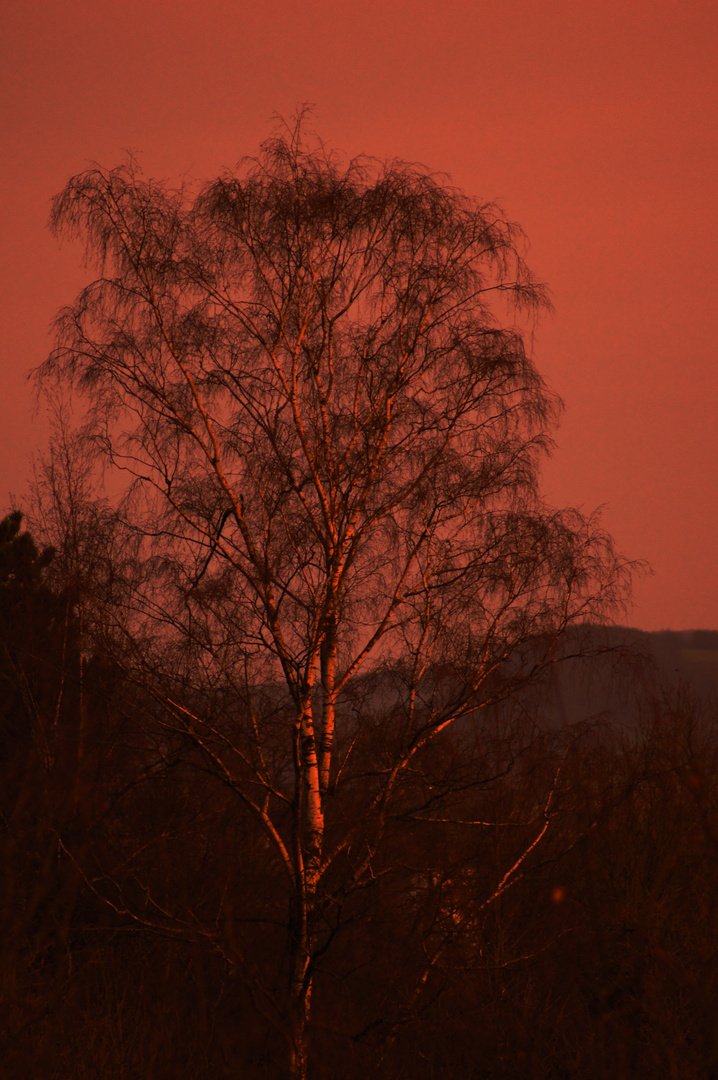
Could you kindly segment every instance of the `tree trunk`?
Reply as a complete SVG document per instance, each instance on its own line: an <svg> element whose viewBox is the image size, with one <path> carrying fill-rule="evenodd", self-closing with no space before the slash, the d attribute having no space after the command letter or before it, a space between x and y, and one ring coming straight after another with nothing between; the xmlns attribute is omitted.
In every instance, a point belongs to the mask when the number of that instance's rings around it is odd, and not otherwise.
<svg viewBox="0 0 718 1080"><path fill-rule="evenodd" d="M291 1019L291 1033L290 1074L291 1080L308 1080L309 1074L309 1045L308 1034L311 992L311 976L308 982L301 980L301 984L292 987L293 999L290 1004L292 1012Z"/></svg>
<svg viewBox="0 0 718 1080"><path fill-rule="evenodd" d="M307 1080L309 1073L309 1055L308 1034L312 987L311 959L313 946L312 935L312 916L321 867L324 832L324 808L320 782L320 771L317 750L317 741L311 704L309 696L302 706L298 724L295 765L297 769L297 794L295 828L296 902L290 941L290 973L289 1006L291 1038L290 1077L294 1080Z"/></svg>

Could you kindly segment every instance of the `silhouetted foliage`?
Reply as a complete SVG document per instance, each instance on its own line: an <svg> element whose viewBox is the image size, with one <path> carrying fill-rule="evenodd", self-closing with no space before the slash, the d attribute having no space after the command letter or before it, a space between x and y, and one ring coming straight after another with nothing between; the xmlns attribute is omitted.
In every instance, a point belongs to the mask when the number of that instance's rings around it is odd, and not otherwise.
<svg viewBox="0 0 718 1080"><path fill-rule="evenodd" d="M363 1077L369 1068L384 1078L607 1076L634 1078L709 1076L715 1069L716 931L712 905L718 884L718 736L714 713L679 690L664 698L642 692L641 717L626 727L607 721L584 730L532 730L549 699L523 700L523 719L504 706L472 732L470 723L442 744L439 759L422 761L390 820L369 880L346 897L330 943L315 964L312 1067L318 1078ZM282 884L263 836L226 798L226 789L180 739L169 739L153 700L92 660L85 667L89 770L76 803L66 767L48 766L27 739L3 763L3 949L3 1072L10 1077L179 1077L285 1077L286 1054L247 974L286 964ZM562 758L551 830L506 891L488 906L484 901L531 836L534 815ZM228 955L240 934L246 969L226 961L205 934L211 924ZM47 700L56 692L62 669L50 653L43 677ZM176 917L159 932L157 903L194 914L183 926ZM361 766L367 775L382 752L382 740L367 747ZM59 720L70 736L77 725L77 696ZM20 782L8 814L9 779ZM225 895L218 918L215 897Z"/></svg>

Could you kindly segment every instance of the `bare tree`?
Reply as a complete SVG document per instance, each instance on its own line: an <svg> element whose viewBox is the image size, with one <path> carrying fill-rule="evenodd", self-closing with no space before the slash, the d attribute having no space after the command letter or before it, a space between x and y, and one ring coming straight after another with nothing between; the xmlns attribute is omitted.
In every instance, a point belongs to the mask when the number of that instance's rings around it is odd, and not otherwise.
<svg viewBox="0 0 718 1080"><path fill-rule="evenodd" d="M194 192L143 178L134 160L109 171L96 167L73 178L54 202L54 230L83 238L100 274L57 319L57 347L39 374L87 395L86 436L121 488L113 525L123 550L95 613L96 634L151 695L167 735L182 733L259 829L289 901L286 1007L276 989L257 977L253 994L288 1037L293 1077L306 1077L313 979L340 926L346 897L369 884L391 820L446 818L451 785L438 768L430 793L425 769L450 731L467 744L480 731L481 713L560 656L562 633L571 624L604 616L624 595L627 569L593 519L547 507L537 492L538 471L558 409L527 351L520 321L547 307L546 293L524 266L521 231L494 204L480 204L418 166L359 158L346 164L308 137L302 117L264 143L260 156ZM553 778L545 792L525 857L549 824ZM250 980L252 964L225 933L223 950ZM502 892L523 863L520 851L494 884ZM464 797L488 779L462 773ZM170 906L157 902L155 916L171 919Z"/></svg>

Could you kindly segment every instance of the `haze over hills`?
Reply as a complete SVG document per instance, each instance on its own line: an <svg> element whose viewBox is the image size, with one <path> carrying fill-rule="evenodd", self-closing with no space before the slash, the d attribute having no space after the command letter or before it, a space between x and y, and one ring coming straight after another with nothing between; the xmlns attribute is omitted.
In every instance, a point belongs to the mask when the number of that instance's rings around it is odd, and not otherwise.
<svg viewBox="0 0 718 1080"><path fill-rule="evenodd" d="M631 628L600 626L583 626L571 632L569 640L575 643L577 656L559 664L538 697L539 722L564 725L592 718L632 726L645 719L658 699L696 701L709 708L718 704L718 630L696 630L647 632Z"/></svg>
<svg viewBox="0 0 718 1080"><path fill-rule="evenodd" d="M638 638L643 641L652 652L661 671L678 675L697 691L700 695L715 694L718 689L718 630L704 630L664 631L649 633L636 632Z"/></svg>

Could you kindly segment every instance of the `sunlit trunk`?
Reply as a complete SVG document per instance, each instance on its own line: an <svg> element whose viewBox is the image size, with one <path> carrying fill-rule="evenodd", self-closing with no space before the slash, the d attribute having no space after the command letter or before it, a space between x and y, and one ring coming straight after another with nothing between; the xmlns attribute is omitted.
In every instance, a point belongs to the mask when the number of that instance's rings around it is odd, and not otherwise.
<svg viewBox="0 0 718 1080"><path fill-rule="evenodd" d="M320 791L323 798L327 795L329 784L335 724L335 678L337 647L336 618L332 616L321 653L322 717L322 728L319 752L319 777Z"/></svg>
<svg viewBox="0 0 718 1080"><path fill-rule="evenodd" d="M297 769L297 794L295 834L296 891L291 933L289 1005L292 1046L290 1068L291 1080L305 1080L308 1076L308 1040L313 974L311 968L315 898L320 874L324 835L324 811L313 713L310 699L304 703L298 723L295 764Z"/></svg>

